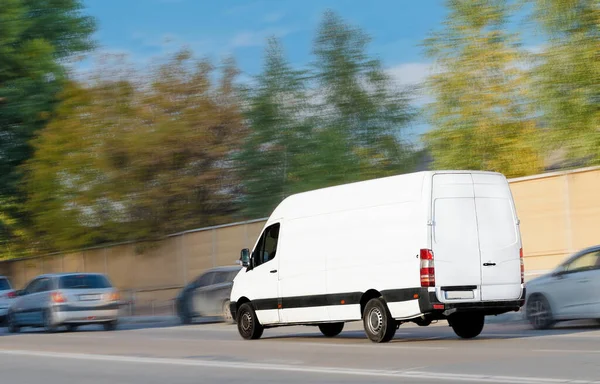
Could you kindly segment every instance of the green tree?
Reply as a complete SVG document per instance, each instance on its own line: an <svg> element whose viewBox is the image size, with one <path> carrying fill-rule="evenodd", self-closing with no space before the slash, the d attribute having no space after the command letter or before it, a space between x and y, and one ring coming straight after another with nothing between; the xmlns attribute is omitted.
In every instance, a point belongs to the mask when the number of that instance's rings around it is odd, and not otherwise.
<svg viewBox="0 0 600 384"><path fill-rule="evenodd" d="M246 135L233 81L238 73L233 62L226 62L216 84L213 80L214 70L208 62L197 62L184 50L155 70L149 79L136 79L126 70L104 73L88 81L92 85L71 84L62 94L62 100L55 117L34 142L35 156L24 165L28 211L32 213L35 231L56 251L124 240L157 239L167 234L187 229L226 222L237 207L231 203L237 196L237 184L231 164L231 155Z"/></svg>
<svg viewBox="0 0 600 384"><path fill-rule="evenodd" d="M245 216L254 218L268 215L280 201L294 190L295 176L302 152L310 131L306 94L305 73L292 69L285 59L282 47L278 40L270 38L265 51L265 62L263 71L256 79L256 84L249 89L246 117L251 130L237 158L239 166L238 170L244 187L244 198L242 203Z"/></svg>
<svg viewBox="0 0 600 384"><path fill-rule="evenodd" d="M510 177L526 175L538 172L542 166L542 159L539 153L537 141L538 135L529 98L529 79L523 66L524 56L519 47L518 36L507 31L507 19L511 12L512 3L507 0L446 0L449 12L442 31L435 33L425 41L426 54L434 60L439 72L428 78L428 86L436 100L428 107L432 129L425 137L425 141L434 159L434 168L469 169L499 171Z"/></svg>
<svg viewBox="0 0 600 384"><path fill-rule="evenodd" d="M562 149L567 159L589 165L600 165L600 3L596 0L532 0L535 6L535 18L548 37L548 43L538 57L537 64L534 68L536 97L543 113L543 120L549 134L546 143L550 150Z"/></svg>
<svg viewBox="0 0 600 384"><path fill-rule="evenodd" d="M82 5L80 0L3 0L0 6L0 237L0 256L10 243L11 255L17 255L16 242L30 243L31 239L25 236L29 222L22 209L23 199L18 190L20 180L19 165L32 156L32 149L29 143L37 131L47 124L56 106L57 96L64 84L65 72L64 62L72 56L87 51L93 47L90 37L94 30L94 20L81 14Z"/></svg>
<svg viewBox="0 0 600 384"><path fill-rule="evenodd" d="M321 130L316 133L316 149L310 162L318 167L311 173L318 175L322 186L367 179L404 172L414 167L411 149L401 139L401 131L416 116L409 104L410 98L406 92L400 91L383 69L380 61L368 55L367 50L370 39L362 30L346 23L332 11L327 11L319 27L314 47L317 94L323 98L315 107Z"/></svg>

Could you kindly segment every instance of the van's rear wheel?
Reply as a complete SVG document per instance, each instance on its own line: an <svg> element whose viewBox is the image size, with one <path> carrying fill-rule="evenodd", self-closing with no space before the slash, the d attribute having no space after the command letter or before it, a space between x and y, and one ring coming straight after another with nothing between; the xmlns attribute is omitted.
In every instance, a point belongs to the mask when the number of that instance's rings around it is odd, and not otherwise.
<svg viewBox="0 0 600 384"><path fill-rule="evenodd" d="M485 321L485 317L483 314L473 313L457 313L452 315L449 322L455 333L458 336L465 339L470 339L478 336L482 332L484 325Z"/></svg>
<svg viewBox="0 0 600 384"><path fill-rule="evenodd" d="M247 340L254 339L258 339L263 335L264 328L259 322L256 315L255 311L249 303L244 303L240 308L238 312L237 318L237 322L238 330L240 334L243 338Z"/></svg>
<svg viewBox="0 0 600 384"><path fill-rule="evenodd" d="M320 323L319 328L322 334L327 337L334 337L340 334L342 331L344 327L344 323L343 322L341 323L333 323L321 324Z"/></svg>
<svg viewBox="0 0 600 384"><path fill-rule="evenodd" d="M363 316L364 329L367 335L370 340L377 343L388 342L393 339L397 328L396 320L393 319L385 302L382 298L373 298L367 304Z"/></svg>

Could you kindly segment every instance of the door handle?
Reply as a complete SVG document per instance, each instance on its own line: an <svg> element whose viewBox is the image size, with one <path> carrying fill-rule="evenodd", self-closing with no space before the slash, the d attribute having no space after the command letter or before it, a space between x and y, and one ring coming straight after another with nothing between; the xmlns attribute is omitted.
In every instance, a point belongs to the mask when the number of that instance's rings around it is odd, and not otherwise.
<svg viewBox="0 0 600 384"><path fill-rule="evenodd" d="M578 283L586 283L590 281L589 279L584 279L582 280L578 280Z"/></svg>
<svg viewBox="0 0 600 384"><path fill-rule="evenodd" d="M491 263L487 262L482 265L484 266L496 266L496 263Z"/></svg>
<svg viewBox="0 0 600 384"><path fill-rule="evenodd" d="M275 273L278 271L275 269L273 270L271 270L270 273Z"/></svg>

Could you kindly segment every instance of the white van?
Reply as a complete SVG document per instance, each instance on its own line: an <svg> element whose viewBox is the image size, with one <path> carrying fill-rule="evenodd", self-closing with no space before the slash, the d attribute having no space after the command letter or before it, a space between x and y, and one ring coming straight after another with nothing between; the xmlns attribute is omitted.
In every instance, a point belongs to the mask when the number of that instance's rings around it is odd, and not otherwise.
<svg viewBox="0 0 600 384"><path fill-rule="evenodd" d="M244 267L235 278L231 294L231 310L241 336L246 339L258 339L266 328L289 325L316 325L326 337L337 336L346 322L363 320L366 335L374 342L386 342L392 339L400 324L410 321L425 326L436 320L446 319L457 335L463 338L474 338L483 330L484 316L519 310L524 303L523 266L519 222L507 179L500 173L469 171L427 171L372 180L316 190L291 196L283 201L270 216L252 252L242 249L241 258Z"/></svg>

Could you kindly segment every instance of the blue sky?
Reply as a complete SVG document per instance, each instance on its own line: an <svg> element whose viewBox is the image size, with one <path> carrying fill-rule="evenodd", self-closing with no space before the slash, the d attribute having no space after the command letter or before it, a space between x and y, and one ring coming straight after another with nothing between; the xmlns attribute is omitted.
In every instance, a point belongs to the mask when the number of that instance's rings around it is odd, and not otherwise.
<svg viewBox="0 0 600 384"><path fill-rule="evenodd" d="M88 12L98 20L98 31L95 36L100 46L99 52L125 53L135 62L141 64L148 63L154 58L173 52L183 46L189 46L198 57L208 57L216 61L225 56L233 54L242 72L241 79L247 78L260 72L263 60L263 51L266 37L273 35L282 39L288 60L295 66L305 66L313 60L311 49L317 26L325 10L332 9L349 22L362 28L372 37L370 52L380 58L383 64L400 83L412 84L422 81L428 71L428 64L422 55L422 48L418 46L431 30L439 26L445 15L445 9L441 0L374 0L370 2L363 0L191 0L84 0ZM90 65L89 59L79 65L84 69ZM421 132L425 127L420 125L412 130Z"/></svg>
<svg viewBox="0 0 600 384"><path fill-rule="evenodd" d="M129 55L132 61L143 66L154 58L173 52L184 46L191 48L198 57L207 57L215 61L227 55L233 54L242 72L241 81L261 71L265 39L269 36L277 36L282 40L288 60L295 66L305 66L313 60L311 49L317 26L325 10L332 9L349 22L360 27L372 37L370 52L380 58L385 68L400 84L413 84L421 82L429 72L429 64L419 45L431 31L439 28L446 14L443 0L312 0L84 0L88 12L98 20L98 31L95 36L100 46L99 52L122 53ZM412 141L428 127L418 122L408 133ZM89 59L78 65L83 69L91 65ZM415 102L421 106L425 100L421 97Z"/></svg>

